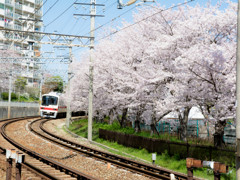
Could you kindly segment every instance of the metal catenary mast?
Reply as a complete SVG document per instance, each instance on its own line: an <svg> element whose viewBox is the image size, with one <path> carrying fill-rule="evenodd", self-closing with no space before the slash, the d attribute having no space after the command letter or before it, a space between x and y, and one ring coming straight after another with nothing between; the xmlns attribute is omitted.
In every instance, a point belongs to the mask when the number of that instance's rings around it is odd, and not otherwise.
<svg viewBox="0 0 240 180"><path fill-rule="evenodd" d="M94 70L93 64L93 60L94 42L94 37L95 21L95 17L103 17L103 15L96 15L96 6L105 6L102 4L96 4L96 0L91 0L90 3L76 3L74 4L82 5L86 5L90 6L90 14L74 14L74 16L90 16L90 38L91 36L90 43L90 55L89 59L90 63L89 70L89 97L88 116L88 140L91 141L92 141L92 126L93 108L93 68Z"/></svg>

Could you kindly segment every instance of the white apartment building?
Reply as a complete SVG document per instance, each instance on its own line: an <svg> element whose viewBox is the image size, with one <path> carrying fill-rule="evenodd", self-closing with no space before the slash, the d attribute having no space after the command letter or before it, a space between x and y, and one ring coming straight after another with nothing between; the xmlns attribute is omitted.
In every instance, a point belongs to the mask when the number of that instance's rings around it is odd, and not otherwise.
<svg viewBox="0 0 240 180"><path fill-rule="evenodd" d="M26 31L41 31L42 26L42 22L36 21L42 19L42 7L43 3L42 0L0 0L0 28L4 28L13 30ZM28 56L29 50L29 46L28 42L41 37L38 35L23 37L20 36L16 33L10 35L4 34L0 29L0 48L7 49L11 49L16 51L22 56ZM28 85L38 87L38 82L39 78L31 71L26 71L20 75L28 79ZM38 69L38 67L34 67L32 63L23 63L20 65L27 68L25 69L34 69L34 68ZM39 52L41 47L39 44L35 43L33 45L33 50ZM24 41L18 41L22 39Z"/></svg>

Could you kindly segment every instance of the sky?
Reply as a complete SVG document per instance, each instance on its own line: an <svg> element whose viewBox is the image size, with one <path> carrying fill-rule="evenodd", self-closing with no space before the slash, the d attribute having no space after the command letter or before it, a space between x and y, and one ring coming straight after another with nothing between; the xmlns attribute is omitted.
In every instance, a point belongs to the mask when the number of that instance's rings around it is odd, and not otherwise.
<svg viewBox="0 0 240 180"><path fill-rule="evenodd" d="M90 3L91 0L43 0L43 31L47 33L55 33L73 35L89 36L90 28L90 17L86 16L77 16L73 14L89 14L90 10L89 6L85 5L73 4L76 3ZM104 15L104 17L96 17L95 22L95 28L101 27L95 31L95 35L96 39L102 33L105 28L114 27L121 27L121 23L124 21L132 22L132 14L138 11L136 9L146 6L153 6L157 3L166 8L172 7L177 4L181 4L189 1L188 6L194 6L197 4L203 6L210 2L211 4L215 4L220 2L220 0L194 0L190 2L190 0L155 0L155 2L146 2L144 3L140 0L130 6L123 7L122 9L117 9L117 0L96 0L96 4L104 4L104 7L100 6L97 6L96 13L98 15ZM62 50L64 49L55 48L51 45L42 45L42 52L55 52L55 56L67 55L69 51L68 49ZM76 59L80 59L78 58L81 52L89 50L86 48L79 48L73 47L73 54ZM66 70L66 66L59 65L58 67ZM130 0L122 0L124 4ZM237 2L237 0L232 0L233 2Z"/></svg>

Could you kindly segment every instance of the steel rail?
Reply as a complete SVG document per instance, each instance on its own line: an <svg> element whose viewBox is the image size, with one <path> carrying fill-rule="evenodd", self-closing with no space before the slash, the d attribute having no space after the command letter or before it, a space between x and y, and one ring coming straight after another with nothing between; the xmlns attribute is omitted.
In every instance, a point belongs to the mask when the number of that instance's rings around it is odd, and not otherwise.
<svg viewBox="0 0 240 180"><path fill-rule="evenodd" d="M4 123L1 128L1 133L4 138L20 150L40 161L46 164L71 176L80 180L96 180L98 179L91 176L78 171L74 169L68 167L62 164L44 156L29 149L18 143L9 137L7 135L5 132L6 126L17 121L18 121L18 119L16 120L14 120ZM19 120L24 120L25 119L21 119ZM42 120L40 119L39 119L37 120Z"/></svg>
<svg viewBox="0 0 240 180"><path fill-rule="evenodd" d="M45 172L42 170L32 165L27 162L23 162L25 163L22 163L22 167L32 172L37 175L43 179L50 180L59 180L59 178L55 178L57 177L51 175L46 172ZM39 117L37 116L30 116L28 117L23 117L17 118L5 119L1 120L0 123L8 121L17 120L24 120ZM6 155L6 149L0 146L0 150L2 151L1 154ZM0 131L1 133L1 128Z"/></svg>
<svg viewBox="0 0 240 180"><path fill-rule="evenodd" d="M30 171L39 176L43 179L50 180L58 180L60 179L56 177L52 175L51 175L44 171L32 165L27 162L23 162L25 163L22 163L22 167ZM5 155L6 153L6 149L4 149L4 148L0 146L0 151L1 149L2 153L0 153L1 154Z"/></svg>
<svg viewBox="0 0 240 180"><path fill-rule="evenodd" d="M50 120L48 119L49 120L45 120L40 123L40 128L42 131L55 138L68 144L64 144L56 141L55 140L35 131L35 133L43 137L44 138L49 140L62 146L87 155L104 161L111 162L111 163L134 171L137 172L156 178L163 179L170 179L170 174L174 174L176 179L179 180L183 180L187 179L187 175L157 167L144 163L138 162L127 158L97 150L74 142L64 138L55 135L43 128L43 124ZM33 121L30 125L30 127L33 123L37 121ZM71 145L66 145L69 144ZM76 147L71 147L74 146ZM198 178L193 178L196 179Z"/></svg>

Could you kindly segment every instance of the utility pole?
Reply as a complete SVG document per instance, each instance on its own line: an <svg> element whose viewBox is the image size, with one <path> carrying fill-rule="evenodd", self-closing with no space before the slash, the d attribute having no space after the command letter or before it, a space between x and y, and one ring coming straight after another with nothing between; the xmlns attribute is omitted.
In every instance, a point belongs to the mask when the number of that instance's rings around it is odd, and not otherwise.
<svg viewBox="0 0 240 180"><path fill-rule="evenodd" d="M88 140L91 141L92 141L92 129L93 105L93 58L94 42L94 38L95 20L96 10L96 6L93 6L93 2L95 5L96 1L97 0L91 0L90 14L91 16L90 22L91 20L90 37L91 37L90 44L90 57L89 74L89 100L88 117Z"/></svg>
<svg viewBox="0 0 240 180"><path fill-rule="evenodd" d="M96 0L91 0L90 4L86 3L74 3L76 4L85 5L89 5L90 7L90 15L84 14L74 14L74 16L90 16L90 55L89 59L90 63L89 68L89 96L88 115L88 141L92 141L92 131L93 113L93 69L94 71L93 63L94 59L93 61L94 42L94 38L95 22L95 17L103 17L103 15L96 15L96 6L105 6L102 4L96 4Z"/></svg>
<svg viewBox="0 0 240 180"><path fill-rule="evenodd" d="M240 180L240 36L239 38L240 34L240 0L238 0L238 7L237 24L237 44L236 65L236 83L237 99L236 106L237 104L236 113L236 152L236 176L237 180Z"/></svg>
<svg viewBox="0 0 240 180"><path fill-rule="evenodd" d="M71 99L70 84L71 75L70 70L70 65L72 61L72 47L69 47L69 58L68 73L68 78L67 93L68 93L67 98L68 96L67 105L67 109L66 124L66 125L68 129L71 121L71 109L70 105L71 107L71 102L70 97Z"/></svg>
<svg viewBox="0 0 240 180"><path fill-rule="evenodd" d="M40 87L39 92L39 106L41 106L42 102L42 92L43 78L43 71L41 74L40 82L40 86L39 89ZM39 107L39 109L39 115L42 115L40 114L41 112Z"/></svg>
<svg viewBox="0 0 240 180"><path fill-rule="evenodd" d="M10 119L11 115L11 100L12 86L12 71L10 71L9 77L10 75L9 80L9 87L8 102L8 119Z"/></svg>

